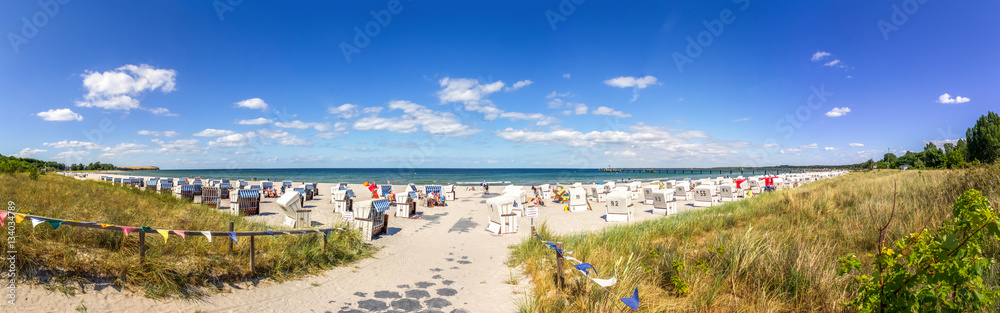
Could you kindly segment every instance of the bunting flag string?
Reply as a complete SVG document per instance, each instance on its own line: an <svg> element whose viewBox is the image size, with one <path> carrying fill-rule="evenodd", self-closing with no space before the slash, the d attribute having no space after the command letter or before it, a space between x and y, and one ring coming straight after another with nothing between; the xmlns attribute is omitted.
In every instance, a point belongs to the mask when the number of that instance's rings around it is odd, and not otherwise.
<svg viewBox="0 0 1000 313"><path fill-rule="evenodd" d="M591 270L596 276L597 274L596 268L594 268L592 264L583 262L573 257L564 255L567 254L571 254L573 251L567 251L557 248L556 244L545 240L538 234L535 236L546 246L563 254L563 258L577 263L572 266L578 270L586 277L603 288L606 291L610 294L614 294L609 290L607 288L616 284L617 282L617 276L607 279L602 279L589 276ZM632 297L622 298L618 299L627 306L635 311L639 309L640 302L638 296L638 287L635 287Z"/></svg>
<svg viewBox="0 0 1000 313"><path fill-rule="evenodd" d="M186 239L186 235L184 231L174 230L172 232L182 237L182 239Z"/></svg>
<svg viewBox="0 0 1000 313"><path fill-rule="evenodd" d="M130 233L140 228L136 227L132 227L122 226L119 228L121 228L125 236L129 236Z"/></svg>
<svg viewBox="0 0 1000 313"><path fill-rule="evenodd" d="M30 219L32 223L32 226L35 227L39 224L45 221L43 220L38 218L32 217Z"/></svg>
<svg viewBox="0 0 1000 313"><path fill-rule="evenodd" d="M210 231L202 231L201 233L206 237L209 242L213 241L212 240L212 236Z"/></svg>
<svg viewBox="0 0 1000 313"><path fill-rule="evenodd" d="M48 223L52 226L54 230L56 230L61 226L62 222L63 221L50 220L46 221Z"/></svg>
<svg viewBox="0 0 1000 313"><path fill-rule="evenodd" d="M157 230L157 232L163 236L165 244L166 243L167 243L170 230Z"/></svg>

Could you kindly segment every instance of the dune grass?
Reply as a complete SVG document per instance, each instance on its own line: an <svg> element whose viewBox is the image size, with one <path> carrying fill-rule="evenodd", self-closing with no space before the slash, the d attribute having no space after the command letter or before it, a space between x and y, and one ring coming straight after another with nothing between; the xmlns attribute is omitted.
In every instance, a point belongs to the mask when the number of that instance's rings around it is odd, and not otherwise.
<svg viewBox="0 0 1000 313"><path fill-rule="evenodd" d="M588 312L617 311L625 308L617 298L630 296L633 288L638 286L643 312L680 311L826 312L846 310L841 304L854 296L847 277L836 275L838 257L854 252L870 265L868 254L876 252L878 236L876 224L887 220L893 205L893 184L897 184L896 213L888 230L887 243L925 228L934 229L951 216L952 204L964 190L977 189L990 198L991 206L997 209L1000 198L1000 164L976 168L957 170L855 172L836 178L810 183L797 188L765 193L757 197L702 210L686 212L670 217L607 228L599 232L561 235L552 233L544 225L537 231L547 240L562 241L566 250L574 251L572 256L594 265L600 278L618 277L618 283L610 288L612 296L573 270L565 270L566 285L560 292L555 286L555 253L533 238L512 246L508 265L523 267L535 287L522 302L521 312ZM996 289L1000 270L996 263L982 276L989 286ZM1000 255L1000 247L994 239L984 244L985 255L996 260Z"/></svg>
<svg viewBox="0 0 1000 313"><path fill-rule="evenodd" d="M221 290L227 284L265 279L280 281L309 274L371 256L376 249L365 243L355 231L330 233L324 254L322 234L272 237L259 235L256 240L256 268L252 272L249 267L249 237L242 237L231 255L228 249L229 238L215 237L211 243L204 236L188 234L186 240L172 234L166 244L159 235L146 234L146 263L139 263L138 235L132 234L126 238L122 232L63 226L55 230L45 223L33 228L29 220L16 225L15 244L18 255L16 264L19 279L38 282L50 288L72 293L87 283L105 284L141 292L148 297L197 297L213 290ZM120 186L98 181L84 181L57 175L44 175L36 180L28 179L26 174L0 175L0 200L15 202L18 212L63 219L120 225L198 231L228 231L229 221L235 222L234 231L263 231L280 229L176 198L171 195Z"/></svg>

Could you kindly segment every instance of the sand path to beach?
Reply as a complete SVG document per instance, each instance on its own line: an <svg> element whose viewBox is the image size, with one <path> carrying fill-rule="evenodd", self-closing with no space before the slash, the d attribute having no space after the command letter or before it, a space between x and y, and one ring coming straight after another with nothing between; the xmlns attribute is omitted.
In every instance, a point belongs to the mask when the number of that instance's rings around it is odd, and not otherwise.
<svg viewBox="0 0 1000 313"><path fill-rule="evenodd" d="M495 235L485 231L487 220L486 199L496 196L503 187L494 186L490 195L457 186L457 199L445 207L428 208L418 205L419 218L389 218L389 233L370 242L382 248L374 257L316 275L282 283L265 281L256 286L250 283L238 284L220 293L214 293L197 300L170 299L164 300L151 300L131 292L105 288L71 296L30 285L18 288L17 312L46 312L71 311L81 305L93 312L138 311L152 309L158 312L321 312L514 312L530 286L519 271L504 264L510 254L507 247L530 236L530 218L519 218L520 228L516 235ZM576 213L564 212L561 205L551 204L541 208L536 224L546 222L555 232L564 233L594 230L624 223L606 223L602 217L605 213L604 204L592 203L595 210ZM330 202L330 188L335 184L320 184L320 197L306 202L306 207L313 210L312 218L318 228L340 218ZM250 217L279 226L284 217L272 198L262 201L262 215ZM636 221L665 217L651 214L652 205L635 203ZM351 185L360 200L370 199L370 193L361 185ZM679 207L681 211L696 209L683 201ZM397 185L392 190L399 192L406 187Z"/></svg>

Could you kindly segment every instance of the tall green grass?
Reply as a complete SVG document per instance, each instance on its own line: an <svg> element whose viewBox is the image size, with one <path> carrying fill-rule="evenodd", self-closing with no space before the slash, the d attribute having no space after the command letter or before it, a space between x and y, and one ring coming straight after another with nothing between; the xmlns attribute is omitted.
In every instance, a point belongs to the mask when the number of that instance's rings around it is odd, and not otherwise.
<svg viewBox="0 0 1000 313"><path fill-rule="evenodd" d="M146 234L146 261L140 265L137 233L125 237L123 232L63 226L55 230L45 223L33 228L29 220L15 226L18 279L33 281L67 292L74 292L87 283L110 284L118 287L137 290L152 298L171 296L197 297L230 284L267 278L279 281L317 272L371 256L375 249L363 241L355 231L331 233L323 252L323 235L260 236L255 239L256 267L252 272L249 266L249 237L241 237L232 254L228 249L229 237L214 237L211 243L202 235L188 234L186 240L172 234L166 243L157 234ZM19 212L55 218L121 225L196 231L228 231L229 222L234 222L235 231L263 231L280 229L178 199L171 195L120 186L98 181L83 181L56 175L44 175L37 180L28 179L26 174L0 175L0 200L15 202Z"/></svg>
<svg viewBox="0 0 1000 313"><path fill-rule="evenodd" d="M625 308L616 298L630 296L632 288L639 287L642 311L735 311L788 312L843 311L841 304L853 296L846 277L836 275L838 257L853 251L863 257L876 251L878 236L876 224L887 220L892 207L894 183L898 191L895 217L888 231L888 242L924 228L933 229L951 215L952 204L963 191L975 188L990 198L994 208L1000 198L1000 165L960 170L855 172L840 177L807 184L797 188L764 193L757 197L702 210L685 212L671 217L606 228L598 232L573 234L553 234L544 224L538 231L547 240L562 241L566 250L574 251L572 256L595 265L600 278L619 277L619 282L608 293L573 270L566 270L567 283L561 292L555 286L555 253L533 238L512 246L509 264L523 267L533 282L534 289L521 307L524 312L598 312ZM997 243L992 241L986 244L986 254L995 259L1000 255ZM995 264L984 277L996 289L998 268Z"/></svg>

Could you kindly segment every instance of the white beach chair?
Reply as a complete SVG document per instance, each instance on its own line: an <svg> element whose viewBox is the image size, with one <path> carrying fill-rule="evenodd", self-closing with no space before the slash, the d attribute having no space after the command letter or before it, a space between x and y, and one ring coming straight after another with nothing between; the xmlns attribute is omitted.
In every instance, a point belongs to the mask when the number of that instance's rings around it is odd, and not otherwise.
<svg viewBox="0 0 1000 313"><path fill-rule="evenodd" d="M634 200L638 200L641 192L641 183L639 182L629 182L628 185L630 193L630 197Z"/></svg>
<svg viewBox="0 0 1000 313"><path fill-rule="evenodd" d="M293 228L300 228L311 227L311 217L310 219L311 210L304 210L302 207L302 194L298 192L287 192L278 198L276 202L285 214L290 218L295 219Z"/></svg>
<svg viewBox="0 0 1000 313"><path fill-rule="evenodd" d="M678 200L685 201L692 199L692 193L689 185L682 182L673 186L674 193L674 198Z"/></svg>
<svg viewBox="0 0 1000 313"><path fill-rule="evenodd" d="M358 202L354 208L354 224L360 231L363 239L370 241L379 235L387 232L388 220L388 216L386 211L389 211L390 201L385 199L380 199L376 200L367 200Z"/></svg>
<svg viewBox="0 0 1000 313"><path fill-rule="evenodd" d="M653 214L668 215L677 214L677 209L676 202L674 199L674 194L673 190L667 189L662 190L656 190L653 194L654 198L653 203L654 208L652 209Z"/></svg>
<svg viewBox="0 0 1000 313"><path fill-rule="evenodd" d="M606 193L605 189L603 185L595 185L591 186L591 193L592 197L594 197L596 202L601 203L605 202L606 200Z"/></svg>
<svg viewBox="0 0 1000 313"><path fill-rule="evenodd" d="M517 232L517 216L512 212L514 204L516 200L514 198L506 196L499 196L487 200L488 211L489 215L488 218L487 231L496 234L508 234Z"/></svg>
<svg viewBox="0 0 1000 313"><path fill-rule="evenodd" d="M342 190L337 187L331 187L331 201L334 206L334 213L344 213L348 211L352 211L352 204L353 200L349 196L348 190Z"/></svg>
<svg viewBox="0 0 1000 313"><path fill-rule="evenodd" d="M395 204L396 208L395 215L397 217L402 217L407 218L412 215L416 213L416 200L411 197L411 193L406 192L402 192L395 195Z"/></svg>
<svg viewBox="0 0 1000 313"><path fill-rule="evenodd" d="M709 207L714 205L718 203L719 199L714 186L708 185L703 185L694 188L693 192L694 198L694 206L699 207Z"/></svg>
<svg viewBox="0 0 1000 313"><path fill-rule="evenodd" d="M735 201L739 199L738 198L739 192L734 184L724 184L719 187L719 197L720 201L725 202Z"/></svg>
<svg viewBox="0 0 1000 313"><path fill-rule="evenodd" d="M444 185L446 186L442 186L442 193L445 198L446 201L452 201L456 199L456 195L455 186L453 185Z"/></svg>
<svg viewBox="0 0 1000 313"><path fill-rule="evenodd" d="M626 222L631 221L634 217L634 213L631 195L626 193L615 192L608 194L606 203L607 213L605 217L607 222Z"/></svg>
<svg viewBox="0 0 1000 313"><path fill-rule="evenodd" d="M552 198L553 196L553 192L550 185L548 184L543 184L538 187L542 190L541 191L542 197L547 200Z"/></svg>
<svg viewBox="0 0 1000 313"><path fill-rule="evenodd" d="M652 204L654 201L654 193L659 190L660 190L659 185L650 185L642 188L643 194L643 203L646 204Z"/></svg>
<svg viewBox="0 0 1000 313"><path fill-rule="evenodd" d="M577 212L584 211L590 209L587 202L586 193L582 187L572 187L567 190L569 194L569 204L568 202L570 212Z"/></svg>

